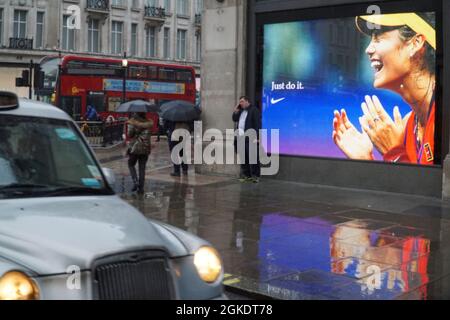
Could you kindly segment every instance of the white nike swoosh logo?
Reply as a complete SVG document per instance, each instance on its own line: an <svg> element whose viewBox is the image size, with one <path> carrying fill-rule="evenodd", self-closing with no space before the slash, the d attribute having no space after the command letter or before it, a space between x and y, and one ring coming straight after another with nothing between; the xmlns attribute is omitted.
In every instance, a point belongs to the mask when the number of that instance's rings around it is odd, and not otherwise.
<svg viewBox="0 0 450 320"><path fill-rule="evenodd" d="M276 104L286 99L287 98L276 99L278 100L276 100L272 98L271 100L271 104Z"/></svg>

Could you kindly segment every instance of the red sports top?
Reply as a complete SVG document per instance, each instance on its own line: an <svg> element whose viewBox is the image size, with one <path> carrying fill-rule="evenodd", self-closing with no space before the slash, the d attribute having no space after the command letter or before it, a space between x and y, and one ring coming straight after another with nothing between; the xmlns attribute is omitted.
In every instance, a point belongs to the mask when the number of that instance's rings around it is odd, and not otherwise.
<svg viewBox="0 0 450 320"><path fill-rule="evenodd" d="M434 165L434 149L435 127L435 105L434 101L430 110L424 134L421 148L417 151L416 142L416 137L414 132L415 122L415 114L413 111L408 120L405 133L405 142L403 146L393 148L384 155L384 160L387 162L392 162L415 163L423 165Z"/></svg>

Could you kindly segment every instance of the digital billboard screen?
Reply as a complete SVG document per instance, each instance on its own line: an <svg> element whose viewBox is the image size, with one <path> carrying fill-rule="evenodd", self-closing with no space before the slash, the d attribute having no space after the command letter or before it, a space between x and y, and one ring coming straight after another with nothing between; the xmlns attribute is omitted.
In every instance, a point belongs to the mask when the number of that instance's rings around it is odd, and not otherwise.
<svg viewBox="0 0 450 320"><path fill-rule="evenodd" d="M267 151L284 155L336 158L422 165L440 165L440 156L435 146L440 134L435 128L438 120L436 114L436 23L435 12L405 12L392 14L367 15L354 17L274 23L264 25L262 102L262 120L264 130L279 129L280 137L279 150L274 149L270 142L262 142Z"/></svg>

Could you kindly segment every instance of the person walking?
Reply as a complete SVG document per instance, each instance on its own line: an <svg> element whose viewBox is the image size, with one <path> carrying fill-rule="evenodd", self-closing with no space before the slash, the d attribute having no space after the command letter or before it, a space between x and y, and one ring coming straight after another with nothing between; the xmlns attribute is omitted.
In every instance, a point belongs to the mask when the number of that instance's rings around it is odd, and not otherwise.
<svg viewBox="0 0 450 320"><path fill-rule="evenodd" d="M129 170L134 184L132 191L136 191L141 194L144 193L146 165L151 151L151 129L153 126L153 121L146 119L146 113L137 113L127 122L128 126L127 132L129 140L129 146L127 152L129 158L128 163ZM139 178L135 167L138 162L139 168Z"/></svg>
<svg viewBox="0 0 450 320"><path fill-rule="evenodd" d="M261 114L257 107L253 106L250 102L248 97L242 95L233 113L232 118L235 123L237 123L238 131L237 135L235 138L235 151L242 157L244 162L241 166L241 170L240 181L245 182L251 182L258 183L260 176L259 149L259 132L261 128ZM238 146L243 144L245 147L245 155L241 155ZM256 150L256 163L251 163L253 159L252 158L250 152ZM252 136L248 131L252 129L256 131L256 137Z"/></svg>
<svg viewBox="0 0 450 320"><path fill-rule="evenodd" d="M191 123L187 122L177 122L165 120L164 123L165 129L168 139L169 148L171 153L171 157L173 164L173 171L170 176L177 177L181 177L181 168L184 176L188 174L188 164L184 160L184 153L182 148L178 155L173 156L172 154L173 150L178 144L183 143L183 137L180 137L179 140L172 141L172 135L175 130L179 130L183 129L189 131L187 132L192 132L192 127ZM178 163L173 162L173 157L176 157L181 161Z"/></svg>

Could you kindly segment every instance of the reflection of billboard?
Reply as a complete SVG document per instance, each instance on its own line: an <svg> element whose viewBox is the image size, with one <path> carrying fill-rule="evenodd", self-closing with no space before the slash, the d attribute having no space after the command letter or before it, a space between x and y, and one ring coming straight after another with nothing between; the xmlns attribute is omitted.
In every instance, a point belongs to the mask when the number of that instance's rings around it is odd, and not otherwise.
<svg viewBox="0 0 450 320"><path fill-rule="evenodd" d="M425 284L429 283L428 267L430 248L430 240L422 236L414 236L406 234L401 237L392 237L392 230L398 226L374 220L352 220L344 223L336 224L332 217L326 216L314 217L305 219L281 214L264 215L260 230L259 251L259 258L262 262L260 274L264 276L267 270L281 269L302 272L315 271L322 275L338 275L347 277L353 280L339 290L340 299L391 299L421 287L416 298L426 299L426 289ZM324 286L322 293L318 288L311 289L308 285L303 286L299 284L295 287L306 292L313 289L316 294L329 294ZM371 283L375 270L379 270L380 274L379 283ZM269 284L276 286L283 286L285 282L274 279ZM378 227L382 229L376 230L370 230ZM388 225L392 226L384 229Z"/></svg>
<svg viewBox="0 0 450 320"><path fill-rule="evenodd" d="M435 12L391 14L269 24L264 25L264 59L262 100L264 129L280 129L280 154L290 155L369 160L427 165L437 164L434 147L435 141L435 105L434 101L435 79L435 51L436 45ZM270 145L264 146L270 151Z"/></svg>

